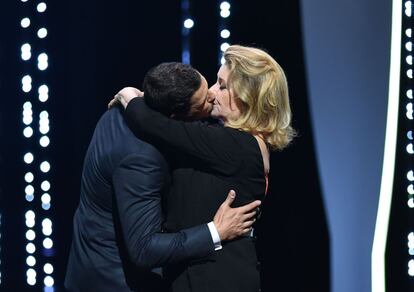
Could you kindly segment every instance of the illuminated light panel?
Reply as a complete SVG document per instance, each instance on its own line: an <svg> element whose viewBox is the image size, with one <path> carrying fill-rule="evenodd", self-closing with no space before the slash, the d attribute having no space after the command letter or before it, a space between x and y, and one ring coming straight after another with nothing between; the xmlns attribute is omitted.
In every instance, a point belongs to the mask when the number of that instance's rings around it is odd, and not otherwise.
<svg viewBox="0 0 414 292"><path fill-rule="evenodd" d="M400 79L401 61L402 29L401 25L402 21L402 0L394 0L392 3L392 23L391 42L388 101L386 131L382 172L379 202L375 228L371 260L371 286L373 292L386 292L385 254L392 198L394 179L396 148L398 125L398 115L400 88Z"/></svg>

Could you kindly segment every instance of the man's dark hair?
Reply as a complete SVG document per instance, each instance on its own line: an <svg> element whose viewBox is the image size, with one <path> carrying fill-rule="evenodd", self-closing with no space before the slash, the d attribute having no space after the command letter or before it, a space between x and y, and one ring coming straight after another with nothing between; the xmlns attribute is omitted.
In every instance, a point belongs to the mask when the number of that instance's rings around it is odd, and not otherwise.
<svg viewBox="0 0 414 292"><path fill-rule="evenodd" d="M201 78L199 73L194 68L189 65L177 62L170 62L166 63L162 63L157 66L150 69L145 76L143 84L144 98L148 106L168 116L174 115L177 116L185 116L188 114L191 105L190 100L192 96L201 86Z"/></svg>

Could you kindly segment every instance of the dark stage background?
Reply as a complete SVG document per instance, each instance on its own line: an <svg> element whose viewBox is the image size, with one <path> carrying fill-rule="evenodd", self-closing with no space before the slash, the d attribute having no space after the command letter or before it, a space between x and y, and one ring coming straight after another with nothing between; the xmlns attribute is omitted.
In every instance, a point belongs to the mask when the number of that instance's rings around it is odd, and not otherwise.
<svg viewBox="0 0 414 292"><path fill-rule="evenodd" d="M78 202L81 171L84 156L95 125L111 97L124 86L140 86L145 72L162 61L181 61L181 1L96 1L49 2L47 12L47 26L49 31L46 49L49 55L48 81L50 89L50 100L47 106L50 114L51 128L48 158L51 163L52 207L50 212L53 222L54 256L52 261L55 267L55 291L63 291L63 282L72 233L72 217ZM270 192L264 204L263 215L257 229L257 245L261 263L263 291L329 291L330 280L329 271L330 244L320 187L312 137L304 63L299 0L268 1L258 0L253 3L247 0L232 4L230 20L231 43L264 47L282 65L288 77L295 127L300 135L286 151L272 154ZM28 208L24 198L24 168L22 157L30 144L23 138L21 116L23 102L20 82L24 67L19 55L23 35L19 33L21 14L18 3L7 3L8 10L1 10L1 87L2 101L0 114L1 164L1 286L4 291L29 291L26 281L24 212ZM214 1L192 1L191 10L195 25L190 36L192 65L201 71L211 84L215 82L218 65L218 3Z"/></svg>

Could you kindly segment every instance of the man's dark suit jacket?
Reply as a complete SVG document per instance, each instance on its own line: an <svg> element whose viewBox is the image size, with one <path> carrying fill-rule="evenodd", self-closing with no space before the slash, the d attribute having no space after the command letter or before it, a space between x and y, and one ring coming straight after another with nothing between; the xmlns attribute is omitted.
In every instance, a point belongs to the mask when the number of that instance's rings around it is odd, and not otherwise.
<svg viewBox="0 0 414 292"><path fill-rule="evenodd" d="M66 273L65 286L69 291L117 291L160 291L162 287L160 279L157 274L151 272L150 268L208 255L214 252L214 245L208 228L206 224L169 234L160 232L162 223L161 194L168 181L168 167L160 153L152 146L135 137L125 123L120 108L113 108L104 114L97 125L85 158L81 186L80 202L75 214L73 240Z"/></svg>
<svg viewBox="0 0 414 292"><path fill-rule="evenodd" d="M132 131L155 145L167 147L175 156L169 157L172 169L172 182L169 194L165 197L166 207L166 220L164 225L165 229L174 232L203 222L212 217L230 189L234 189L237 195L232 206L236 207L247 204L255 200L263 200L266 189L266 181L262 156L259 144L252 134L228 127L215 126L197 122L183 122L170 119L148 107L142 98L135 98L129 102L125 112L125 118ZM166 271L166 276L172 283L172 292L257 292L260 288L259 264L257 260L254 237L245 236L231 241L223 242L223 248L205 258L189 261L179 265L171 265Z"/></svg>

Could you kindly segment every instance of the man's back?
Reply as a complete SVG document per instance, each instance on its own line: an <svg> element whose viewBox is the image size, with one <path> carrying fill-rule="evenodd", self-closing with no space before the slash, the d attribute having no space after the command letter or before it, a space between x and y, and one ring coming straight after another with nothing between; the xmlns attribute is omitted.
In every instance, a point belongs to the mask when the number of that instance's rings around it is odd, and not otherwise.
<svg viewBox="0 0 414 292"><path fill-rule="evenodd" d="M119 109L114 108L104 114L99 121L96 128L85 158L81 186L80 202L74 217L74 229L73 240L66 274L65 285L69 290L80 291L88 290L93 291L128 291L139 288L143 291L149 279L155 280L157 275L137 269L131 261L121 224L117 199L115 197L114 178L118 185L128 187L130 182L140 178L123 175L116 176L116 170L121 163L127 165L130 158L134 159L138 155L146 158L139 160L139 166L143 172L156 173L155 181L160 189L165 185L165 180L168 174L166 164L160 153L152 146L137 139L126 125ZM162 217L158 216L153 223L160 229ZM130 201L131 205L137 203Z"/></svg>

